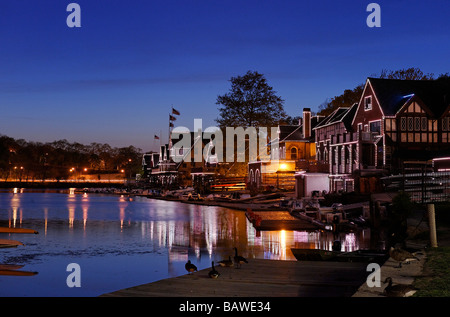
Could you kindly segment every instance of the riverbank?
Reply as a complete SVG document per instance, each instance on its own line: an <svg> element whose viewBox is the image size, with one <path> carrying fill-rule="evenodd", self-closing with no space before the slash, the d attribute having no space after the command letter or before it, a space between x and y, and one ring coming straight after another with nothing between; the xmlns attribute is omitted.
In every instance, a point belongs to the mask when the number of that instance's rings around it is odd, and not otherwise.
<svg viewBox="0 0 450 317"><path fill-rule="evenodd" d="M382 283L387 277L391 277L393 281L393 285L398 284L408 285L417 289L413 297L450 297L450 216L448 213L448 205L442 205L436 211L436 220L438 248L430 248L429 225L425 212L416 211L410 214L408 218L408 236L404 243L405 247L414 252L418 260L405 264L398 268L398 263L390 257L380 269ZM382 297L386 295L382 294L386 284L382 284L381 288L368 287L365 282L354 295L354 297Z"/></svg>
<svg viewBox="0 0 450 317"><path fill-rule="evenodd" d="M84 181L54 181L48 180L44 182L42 181L6 181L0 181L0 188L3 189L24 188L25 189L64 189L75 188L79 189L86 188L113 188L122 189L126 188L123 180L121 181L88 182Z"/></svg>
<svg viewBox="0 0 450 317"><path fill-rule="evenodd" d="M412 214L408 220L408 229L409 235L404 244L406 248L415 250L417 259L399 268L398 262L391 258L382 264L380 272L380 286L371 287L366 283L371 271L367 271L367 263L348 263L317 261L290 261L252 260L240 269L215 267L222 275L216 280L208 278L209 269L205 269L190 275L186 274L178 277L141 285L102 295L106 297L144 297L148 296L155 297L302 297L316 297L320 296L331 297L385 297L384 290L387 285L385 281L388 277L392 278L394 285L399 284L410 285L418 289L416 296L448 296L450 248L450 233L448 227L441 220L438 224L438 242L442 247L428 249L428 225L421 212L417 212Z"/></svg>
<svg viewBox="0 0 450 317"><path fill-rule="evenodd" d="M221 275L216 279L209 278L208 273L211 267L197 272L125 289L105 294L101 297L254 297L258 298L271 297L348 297L352 295L366 278L365 264L361 263L314 262L308 261L288 261L252 259L239 268L215 266L215 268Z"/></svg>

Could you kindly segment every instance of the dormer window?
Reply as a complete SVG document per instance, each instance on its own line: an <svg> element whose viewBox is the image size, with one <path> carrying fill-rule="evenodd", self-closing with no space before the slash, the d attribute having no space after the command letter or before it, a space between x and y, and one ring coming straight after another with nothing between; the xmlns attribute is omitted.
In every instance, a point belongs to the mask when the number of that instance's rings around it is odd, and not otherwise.
<svg viewBox="0 0 450 317"><path fill-rule="evenodd" d="M371 110L372 108L372 96L367 96L369 97L365 97L364 102L364 110Z"/></svg>

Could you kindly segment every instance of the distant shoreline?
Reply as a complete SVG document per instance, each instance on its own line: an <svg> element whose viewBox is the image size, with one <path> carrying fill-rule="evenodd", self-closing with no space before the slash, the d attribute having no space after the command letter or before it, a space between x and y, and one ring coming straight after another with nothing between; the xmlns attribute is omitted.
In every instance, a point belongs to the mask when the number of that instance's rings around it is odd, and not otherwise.
<svg viewBox="0 0 450 317"><path fill-rule="evenodd" d="M9 182L0 181L0 188L3 189L21 188L32 189L51 189L86 188L124 188L127 186L123 183L113 182L79 182L75 181L71 182L67 182L47 181L43 182L39 181L33 182L21 182L15 181Z"/></svg>

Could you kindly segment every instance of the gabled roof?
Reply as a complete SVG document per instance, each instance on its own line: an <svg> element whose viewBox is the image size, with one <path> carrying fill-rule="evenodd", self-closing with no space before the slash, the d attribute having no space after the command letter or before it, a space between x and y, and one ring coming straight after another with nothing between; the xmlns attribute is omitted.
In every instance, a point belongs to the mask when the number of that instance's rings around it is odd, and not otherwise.
<svg viewBox="0 0 450 317"><path fill-rule="evenodd" d="M279 137L281 141L281 142L286 141L295 140L299 140L303 139L302 129L302 125L280 125L279 128L280 134L279 132Z"/></svg>
<svg viewBox="0 0 450 317"><path fill-rule="evenodd" d="M327 126L334 123L339 122L340 118L344 115L349 108L345 107L339 107L326 117L318 124L312 129L317 129L321 127Z"/></svg>
<svg viewBox="0 0 450 317"><path fill-rule="evenodd" d="M343 122L346 128L350 130L352 120L356 112L356 111L358 104L356 103L351 107L342 107L338 108L334 111L317 125L313 128L316 129L340 122Z"/></svg>
<svg viewBox="0 0 450 317"><path fill-rule="evenodd" d="M444 112L450 105L450 81L446 80L404 80L390 79L368 78L383 112L387 116L394 116L411 97L415 96L419 97L428 108L434 115L437 118L441 117Z"/></svg>

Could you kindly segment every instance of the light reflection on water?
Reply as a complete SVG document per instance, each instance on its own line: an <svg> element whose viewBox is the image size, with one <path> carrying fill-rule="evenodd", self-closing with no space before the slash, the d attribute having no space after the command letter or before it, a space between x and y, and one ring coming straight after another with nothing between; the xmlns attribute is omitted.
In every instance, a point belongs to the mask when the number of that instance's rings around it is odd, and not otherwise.
<svg viewBox="0 0 450 317"><path fill-rule="evenodd" d="M40 235L23 235L13 234L0 237L22 241L26 246L13 249L0 249L0 263L25 264L23 270L40 272L34 277L20 277L0 276L0 296L94 296L119 289L184 274L184 263L189 259L201 269L209 267L212 260L218 261L233 254L233 247L237 247L244 257L284 260L295 260L290 247L330 249L335 239L342 241L342 250L347 251L369 248L369 236L368 232L341 234L337 237L331 233L298 231L256 231L246 218L244 212L218 207L187 204L136 197L93 194L77 194L73 191L40 193L19 191L15 193L0 192L0 226L32 228L39 231ZM82 269L82 287L78 289L68 288L65 283L67 275L66 266L71 262L79 263Z"/></svg>

